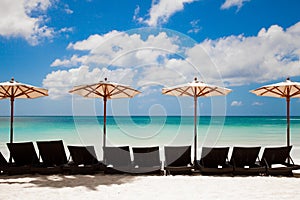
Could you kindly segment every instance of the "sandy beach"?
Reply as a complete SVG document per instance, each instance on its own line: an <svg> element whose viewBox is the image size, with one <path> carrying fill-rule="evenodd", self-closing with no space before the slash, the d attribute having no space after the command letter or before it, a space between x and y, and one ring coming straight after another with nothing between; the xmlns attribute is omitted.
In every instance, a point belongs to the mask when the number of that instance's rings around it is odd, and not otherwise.
<svg viewBox="0 0 300 200"><path fill-rule="evenodd" d="M95 174L97 175L57 175L45 176L39 175L25 176L4 176L0 177L0 199L111 199L205 199L296 199L300 197L300 174L295 174L295 177L290 178L284 177L248 177L204 176L199 175L189 176L140 176Z"/></svg>

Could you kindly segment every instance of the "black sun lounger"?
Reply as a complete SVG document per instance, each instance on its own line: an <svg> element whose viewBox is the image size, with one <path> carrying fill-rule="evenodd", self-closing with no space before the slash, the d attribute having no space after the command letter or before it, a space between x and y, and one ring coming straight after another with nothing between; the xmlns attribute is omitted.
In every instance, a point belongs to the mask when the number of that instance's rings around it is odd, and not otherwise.
<svg viewBox="0 0 300 200"><path fill-rule="evenodd" d="M230 163L233 167L233 174L236 175L263 175L267 172L265 167L261 165L261 163L259 159L259 154L261 147L234 147L230 161Z"/></svg>
<svg viewBox="0 0 300 200"><path fill-rule="evenodd" d="M122 146L120 147L103 147L103 160L105 167L104 173L114 174L117 173L130 173L132 169L132 164L130 155L130 151L129 146Z"/></svg>
<svg viewBox="0 0 300 200"><path fill-rule="evenodd" d="M68 162L64 147L63 142L62 140L57 140L52 141L37 141L37 144L42 162L44 168L44 173L54 174L55 173L61 173L66 169L67 172L68 168Z"/></svg>
<svg viewBox="0 0 300 200"><path fill-rule="evenodd" d="M7 161L1 152L0 153L0 174L3 175L7 174L8 175L19 175L23 174L30 173L32 172L31 167L32 166L26 165L22 165L22 166L14 164L16 163L11 163L7 162Z"/></svg>
<svg viewBox="0 0 300 200"><path fill-rule="evenodd" d="M233 170L233 168L228 162L228 155L229 147L203 147L202 150L201 158L199 162L199 167L201 174L206 175L215 175L232 174Z"/></svg>
<svg viewBox="0 0 300 200"><path fill-rule="evenodd" d="M8 169L10 165L9 164L1 152L0 153L0 174L4 174L8 173Z"/></svg>
<svg viewBox="0 0 300 200"><path fill-rule="evenodd" d="M39 168L40 164L34 146L32 142L21 142L19 143L7 143L7 146L10 152L10 154L14 162L12 163L8 163L8 168L6 169L8 173L8 174L12 175L17 174L22 174L35 173L35 170Z"/></svg>
<svg viewBox="0 0 300 200"><path fill-rule="evenodd" d="M70 167L70 173L73 174L92 174L98 171L99 171L103 170L103 166L101 162L98 161L94 147L95 146L67 146L68 148L73 162L69 163Z"/></svg>
<svg viewBox="0 0 300 200"><path fill-rule="evenodd" d="M283 147L269 147L264 150L262 158L262 164L266 166L267 172L268 175L272 175L277 176L277 175L284 176L293 176L293 174L292 170L300 169L300 165L295 165L291 157L290 156L290 152L292 148L292 146L285 146ZM290 162L289 164L288 160L289 158ZM276 166L276 165L280 165L281 166Z"/></svg>
<svg viewBox="0 0 300 200"><path fill-rule="evenodd" d="M174 174L172 175L181 174L191 174L192 172L193 166L191 162L191 146L166 146L164 147L165 155L165 165L164 169L166 170L167 175Z"/></svg>
<svg viewBox="0 0 300 200"><path fill-rule="evenodd" d="M132 171L132 173L138 173L147 174L151 173L158 174L162 174L161 167L160 157L159 152L159 147L157 146L155 147L133 147L132 150L133 150L134 164Z"/></svg>

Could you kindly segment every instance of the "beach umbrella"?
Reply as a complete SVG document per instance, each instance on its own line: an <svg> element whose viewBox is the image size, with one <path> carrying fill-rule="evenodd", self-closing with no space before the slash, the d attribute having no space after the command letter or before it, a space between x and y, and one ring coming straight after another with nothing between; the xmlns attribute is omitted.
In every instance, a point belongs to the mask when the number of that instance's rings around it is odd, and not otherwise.
<svg viewBox="0 0 300 200"><path fill-rule="evenodd" d="M256 89L249 91L259 96L264 96L281 98L285 98L286 100L286 111L287 127L286 132L287 130L287 146L290 146L290 99L293 98L300 98L300 82L292 82L288 77L285 82L281 82L269 85L266 85Z"/></svg>
<svg viewBox="0 0 300 200"><path fill-rule="evenodd" d="M72 93L88 98L103 98L104 105L103 126L103 145L105 148L106 144L106 104L108 99L129 98L131 98L140 93L140 91L134 89L126 85L124 85L108 81L107 82L107 78L103 79L105 80L94 84L76 86L71 90L68 92Z"/></svg>
<svg viewBox="0 0 300 200"><path fill-rule="evenodd" d="M48 96L48 90L30 85L22 83L15 81L13 77L10 81L0 83L0 99L10 99L11 103L11 109L10 138L10 143L13 143L13 126L14 116L14 100L18 98L29 98L29 99L41 97L46 96Z"/></svg>
<svg viewBox="0 0 300 200"><path fill-rule="evenodd" d="M189 96L194 98L194 147L195 145L194 152L194 162L196 162L197 158L197 105L198 97L207 97L218 96L222 96L226 95L231 92L231 89L226 88L213 85L210 85L203 82L197 80L197 78L194 78L194 81L189 83L172 87L162 89L162 93L166 95L179 96Z"/></svg>

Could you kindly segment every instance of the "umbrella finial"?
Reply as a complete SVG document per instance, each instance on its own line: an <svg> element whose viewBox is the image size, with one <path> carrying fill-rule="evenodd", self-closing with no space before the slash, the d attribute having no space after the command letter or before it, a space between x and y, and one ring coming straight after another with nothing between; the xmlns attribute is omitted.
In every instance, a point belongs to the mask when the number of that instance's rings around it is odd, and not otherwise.
<svg viewBox="0 0 300 200"><path fill-rule="evenodd" d="M194 81L197 82L198 82L197 77L194 77Z"/></svg>
<svg viewBox="0 0 300 200"><path fill-rule="evenodd" d="M12 84L14 81L14 77L12 77L10 81Z"/></svg>
<svg viewBox="0 0 300 200"><path fill-rule="evenodd" d="M107 78L105 76L104 80L107 81Z"/></svg>
<svg viewBox="0 0 300 200"><path fill-rule="evenodd" d="M290 77L287 77L286 81L290 81Z"/></svg>

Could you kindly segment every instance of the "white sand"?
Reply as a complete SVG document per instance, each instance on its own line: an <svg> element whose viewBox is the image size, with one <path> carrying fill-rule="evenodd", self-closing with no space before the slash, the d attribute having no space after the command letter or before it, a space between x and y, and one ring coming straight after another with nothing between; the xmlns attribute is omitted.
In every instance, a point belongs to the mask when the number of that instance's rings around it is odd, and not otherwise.
<svg viewBox="0 0 300 200"><path fill-rule="evenodd" d="M28 177L24 176L0 176L0 199L100 199L197 199L292 199L300 199L300 176L298 173L294 178L278 177L231 177L203 176L199 175L189 176L142 176L110 175L99 174L95 175L78 175L74 176L56 175L47 176L37 175Z"/></svg>

